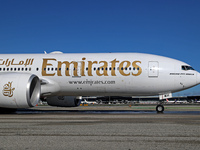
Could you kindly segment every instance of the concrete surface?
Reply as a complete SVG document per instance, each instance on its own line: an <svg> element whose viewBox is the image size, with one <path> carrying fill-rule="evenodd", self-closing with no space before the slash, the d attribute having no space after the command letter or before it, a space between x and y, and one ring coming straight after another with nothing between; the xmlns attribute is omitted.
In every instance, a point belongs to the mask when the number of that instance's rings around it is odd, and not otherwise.
<svg viewBox="0 0 200 150"><path fill-rule="evenodd" d="M101 113L100 107L98 109L98 113L81 111L79 111L87 108L60 108L52 107L37 107L33 111L37 110L38 112L31 113L33 110L22 110L15 114L0 114L0 150L5 150L9 149L18 150L44 149L53 150L75 150L79 149L84 150L125 150L148 149L156 150L160 149L171 150L184 150L182 149L196 150L200 150L200 116L197 109L195 113L186 113L190 111L185 111L185 113L157 114L156 112L148 111L144 113L143 111L134 113L123 113L123 107L120 108L122 112L110 113L117 108L110 108L112 111ZM94 110L94 107L88 107L87 110ZM101 109L105 111L105 107ZM128 109L127 106L124 110Z"/></svg>

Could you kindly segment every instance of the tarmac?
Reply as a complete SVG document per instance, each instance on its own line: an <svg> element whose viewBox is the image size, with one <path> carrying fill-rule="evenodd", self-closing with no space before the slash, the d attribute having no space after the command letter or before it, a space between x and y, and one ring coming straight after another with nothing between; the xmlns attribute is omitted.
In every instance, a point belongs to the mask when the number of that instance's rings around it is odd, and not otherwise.
<svg viewBox="0 0 200 150"><path fill-rule="evenodd" d="M9 149L14 150L19 149L26 150L33 149L66 150L75 150L79 149L84 150L105 150L109 149L120 150L150 149L155 150L159 149L172 150L181 150L185 149L196 150L200 150L200 105L183 105L179 106L166 106L164 114L157 114L155 110L155 106L85 106L70 108L64 108L44 106L40 106L29 109L20 109L14 114L0 114L0 150L5 150Z"/></svg>

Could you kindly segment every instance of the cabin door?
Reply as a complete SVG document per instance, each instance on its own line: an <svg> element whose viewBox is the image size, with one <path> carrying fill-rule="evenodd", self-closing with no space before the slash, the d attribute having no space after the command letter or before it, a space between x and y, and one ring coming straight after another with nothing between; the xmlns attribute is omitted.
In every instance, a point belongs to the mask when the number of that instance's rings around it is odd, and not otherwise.
<svg viewBox="0 0 200 150"><path fill-rule="evenodd" d="M159 63L156 61L149 61L149 77L158 77L159 73Z"/></svg>

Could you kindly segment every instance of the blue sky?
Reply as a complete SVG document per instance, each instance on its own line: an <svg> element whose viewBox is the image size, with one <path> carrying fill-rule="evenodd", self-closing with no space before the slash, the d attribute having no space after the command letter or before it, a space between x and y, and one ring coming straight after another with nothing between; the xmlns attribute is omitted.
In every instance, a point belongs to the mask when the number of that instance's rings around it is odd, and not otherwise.
<svg viewBox="0 0 200 150"><path fill-rule="evenodd" d="M200 0L0 0L0 53L43 53L44 51L51 52L57 50L67 53L94 52L137 52L155 54L174 58L188 63L200 72L200 61L199 57L200 51ZM175 95L200 95L200 86L177 94Z"/></svg>

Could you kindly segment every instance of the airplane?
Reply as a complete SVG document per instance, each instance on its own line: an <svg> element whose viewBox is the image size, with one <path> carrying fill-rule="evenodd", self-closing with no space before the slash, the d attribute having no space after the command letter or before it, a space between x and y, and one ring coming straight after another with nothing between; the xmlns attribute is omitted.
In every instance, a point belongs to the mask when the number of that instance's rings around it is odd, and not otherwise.
<svg viewBox="0 0 200 150"><path fill-rule="evenodd" d="M166 100L168 104L175 104L175 103L179 104L177 103L181 104L186 103L184 104L188 103L187 100L177 100L179 99L169 100L168 99Z"/></svg>
<svg viewBox="0 0 200 150"><path fill-rule="evenodd" d="M85 99L84 98L81 102L81 104L97 104L97 102L95 101L88 101Z"/></svg>
<svg viewBox="0 0 200 150"><path fill-rule="evenodd" d="M196 71L189 65L181 61L166 57L156 55L139 53L89 53L65 54L61 52L53 52L48 54L0 54L0 110L4 110L6 108L14 109L21 108L27 108L36 106L39 100L45 100L50 106L67 107L72 107L79 106L81 102L82 96L146 96L159 95L160 100L171 98L173 93L187 89L197 85L200 83L200 73ZM164 105L161 103L156 106L156 112L164 112Z"/></svg>
<svg viewBox="0 0 200 150"><path fill-rule="evenodd" d="M170 100L166 99L166 103L170 104L168 103L173 104L177 101L175 100Z"/></svg>

